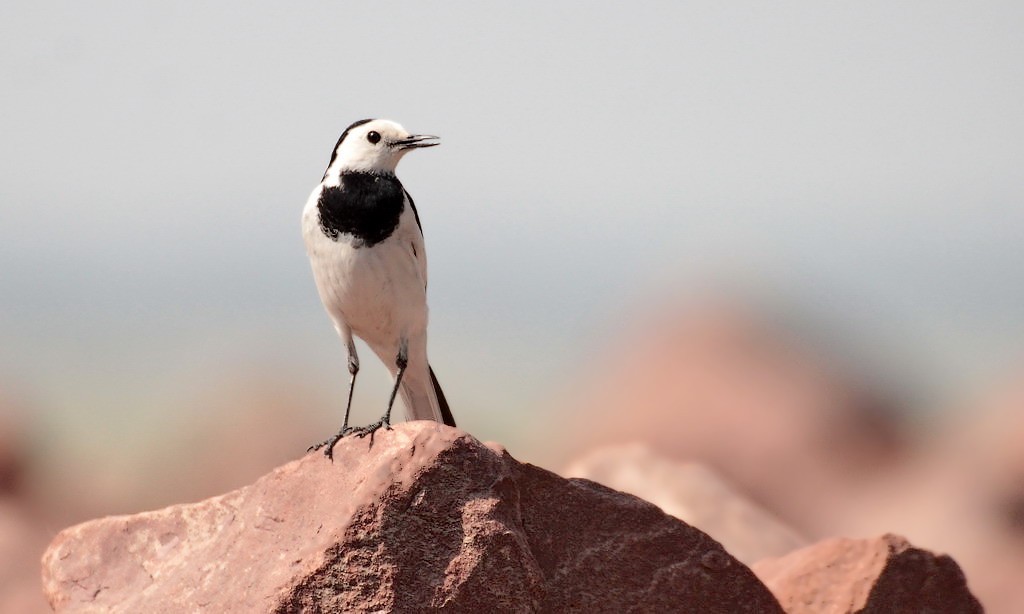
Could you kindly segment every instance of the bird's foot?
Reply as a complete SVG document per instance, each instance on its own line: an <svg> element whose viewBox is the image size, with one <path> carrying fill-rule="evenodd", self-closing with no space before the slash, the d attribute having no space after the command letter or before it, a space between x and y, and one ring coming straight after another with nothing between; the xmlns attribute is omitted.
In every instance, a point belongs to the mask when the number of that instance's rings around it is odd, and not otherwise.
<svg viewBox="0 0 1024 614"><path fill-rule="evenodd" d="M357 437L362 438L370 434L372 442L372 435L381 428L385 428L387 430L392 430L389 418L385 417L380 420L372 424L362 427L356 428L351 430Z"/></svg>
<svg viewBox="0 0 1024 614"><path fill-rule="evenodd" d="M324 451L325 456L333 461L333 448L338 441L345 436L358 430L352 427L345 426L336 434L332 437L324 441L309 447L306 453L326 448Z"/></svg>

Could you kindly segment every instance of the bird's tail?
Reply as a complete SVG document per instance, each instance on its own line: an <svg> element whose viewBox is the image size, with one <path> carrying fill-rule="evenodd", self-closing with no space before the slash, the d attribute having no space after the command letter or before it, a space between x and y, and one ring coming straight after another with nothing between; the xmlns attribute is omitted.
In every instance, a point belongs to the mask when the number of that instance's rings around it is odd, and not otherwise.
<svg viewBox="0 0 1024 614"><path fill-rule="evenodd" d="M448 426L455 427L456 424L445 396L442 390L432 367L428 367L429 372L433 389L438 402L439 408L442 418L442 422Z"/></svg>
<svg viewBox="0 0 1024 614"><path fill-rule="evenodd" d="M407 420L433 420L454 427L456 424L444 394L432 369L429 365L426 373L412 373L410 369L403 374L400 391L406 407Z"/></svg>

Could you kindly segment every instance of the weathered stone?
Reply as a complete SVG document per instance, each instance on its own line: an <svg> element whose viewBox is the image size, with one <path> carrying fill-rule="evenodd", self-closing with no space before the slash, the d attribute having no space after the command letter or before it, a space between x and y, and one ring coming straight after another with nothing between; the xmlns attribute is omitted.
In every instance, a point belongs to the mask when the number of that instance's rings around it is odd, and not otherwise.
<svg viewBox="0 0 1024 614"><path fill-rule="evenodd" d="M250 486L198 503L130 516L103 518L67 529L57 536L44 556L44 586L51 605L58 611L158 612L162 611L267 612L451 611L456 612L675 611L781 613L777 601L748 568L734 559L708 536L639 499L584 480L566 480L534 466L519 463L498 446L485 446L463 432L429 422L412 422L376 434L374 440L346 438L335 448L335 462L313 453L273 471Z"/></svg>
<svg viewBox="0 0 1024 614"><path fill-rule="evenodd" d="M968 589L964 575L953 559L913 547L902 536L886 535L875 539L863 540L836 538L823 541L780 558L762 561L754 565L755 572L772 590L788 614L844 614L848 613L879 614L923 613L928 612L947 614L980 614L984 610Z"/></svg>

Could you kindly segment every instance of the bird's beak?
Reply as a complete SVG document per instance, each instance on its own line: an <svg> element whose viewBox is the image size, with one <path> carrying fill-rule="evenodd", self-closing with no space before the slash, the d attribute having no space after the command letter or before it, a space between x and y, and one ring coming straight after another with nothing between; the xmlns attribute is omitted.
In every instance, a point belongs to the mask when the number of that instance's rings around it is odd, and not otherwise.
<svg viewBox="0 0 1024 614"><path fill-rule="evenodd" d="M402 150L435 146L440 144L439 137L428 135L411 135L408 137L394 142L394 146Z"/></svg>

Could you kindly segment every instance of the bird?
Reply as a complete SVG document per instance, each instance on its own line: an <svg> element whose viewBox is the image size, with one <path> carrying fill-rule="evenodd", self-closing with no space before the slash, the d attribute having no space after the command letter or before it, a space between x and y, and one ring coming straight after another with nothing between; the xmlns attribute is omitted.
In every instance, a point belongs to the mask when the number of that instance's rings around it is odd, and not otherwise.
<svg viewBox="0 0 1024 614"><path fill-rule="evenodd" d="M333 448L338 441L350 433L363 438L382 428L391 429L391 412L397 393L402 395L408 420L433 420L454 427L455 421L437 378L429 364L427 352L427 262L420 216L411 196L395 174L397 164L409 151L440 145L440 137L410 133L398 123L384 119L362 119L348 126L338 139L322 179L309 196L302 213L302 234L320 299L346 349L350 376L344 421L340 430L327 440L310 447L308 451L324 449L324 454L333 461ZM354 337L362 339L391 372L394 382L384 415L376 423L355 429L348 425L359 362Z"/></svg>

